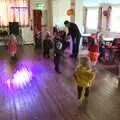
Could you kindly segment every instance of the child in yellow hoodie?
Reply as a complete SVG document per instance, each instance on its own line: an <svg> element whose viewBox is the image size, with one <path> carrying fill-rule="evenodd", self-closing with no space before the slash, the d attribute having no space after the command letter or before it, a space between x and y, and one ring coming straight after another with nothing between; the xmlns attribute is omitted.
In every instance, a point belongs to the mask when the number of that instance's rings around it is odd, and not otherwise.
<svg viewBox="0 0 120 120"><path fill-rule="evenodd" d="M83 57L80 59L80 63L76 68L74 74L74 75L77 85L78 99L80 99L81 103L82 102L84 98L89 96L89 89L92 85L93 81L95 78L95 72L92 70L89 59L87 57Z"/></svg>

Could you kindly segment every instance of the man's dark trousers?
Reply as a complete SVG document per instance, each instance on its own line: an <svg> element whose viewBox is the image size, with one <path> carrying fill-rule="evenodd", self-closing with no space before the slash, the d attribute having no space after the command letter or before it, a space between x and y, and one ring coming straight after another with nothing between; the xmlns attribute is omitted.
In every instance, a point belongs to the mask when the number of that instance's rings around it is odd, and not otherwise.
<svg viewBox="0 0 120 120"><path fill-rule="evenodd" d="M79 52L79 48L80 40L81 37L80 36L76 36L76 38L72 38L73 42L72 47L72 54L74 57L78 57L77 56Z"/></svg>

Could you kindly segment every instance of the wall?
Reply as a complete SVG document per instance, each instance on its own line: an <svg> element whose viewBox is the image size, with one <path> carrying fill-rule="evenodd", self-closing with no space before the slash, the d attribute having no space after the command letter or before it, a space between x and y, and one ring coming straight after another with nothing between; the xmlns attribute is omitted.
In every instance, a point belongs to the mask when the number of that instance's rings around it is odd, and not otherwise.
<svg viewBox="0 0 120 120"><path fill-rule="evenodd" d="M53 25L57 25L55 24L62 26L64 26L64 24L63 24L65 20L70 20L70 18L71 17L67 16L66 11L70 8L70 4L69 0L53 0ZM71 0L75 2L75 22L79 27L79 28L82 32L83 26L83 3L82 1L84 0Z"/></svg>
<svg viewBox="0 0 120 120"><path fill-rule="evenodd" d="M30 30L30 27L25 27L23 28L22 29L22 33L23 43L26 44L34 44L33 31Z"/></svg>
<svg viewBox="0 0 120 120"><path fill-rule="evenodd" d="M24 27L26 28L22 28L22 33L23 43L26 44L34 44L33 31L30 30L30 27Z"/></svg>
<svg viewBox="0 0 120 120"><path fill-rule="evenodd" d="M80 31L83 32L83 0L76 0L75 7L75 22L79 27Z"/></svg>
<svg viewBox="0 0 120 120"><path fill-rule="evenodd" d="M58 25L62 27L64 26L64 21L66 20L70 20L70 19L69 15L68 17L66 13L67 11L70 7L70 5L69 0L53 0L52 4L53 8L53 25Z"/></svg>
<svg viewBox="0 0 120 120"><path fill-rule="evenodd" d="M31 12L35 9L39 9L36 7L36 3L37 3L41 2L45 4L45 0L30 0L30 16L32 20L33 18L33 12ZM45 9L46 9L46 8L45 7Z"/></svg>

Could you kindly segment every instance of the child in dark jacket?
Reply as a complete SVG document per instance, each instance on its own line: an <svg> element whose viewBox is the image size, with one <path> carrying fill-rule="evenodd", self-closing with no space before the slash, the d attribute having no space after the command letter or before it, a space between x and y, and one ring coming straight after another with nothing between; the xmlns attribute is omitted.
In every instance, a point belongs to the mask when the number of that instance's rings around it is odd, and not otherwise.
<svg viewBox="0 0 120 120"><path fill-rule="evenodd" d="M53 44L50 37L49 32L46 36L44 41L43 42L43 56L49 58L50 58L50 49L52 49L53 45Z"/></svg>
<svg viewBox="0 0 120 120"><path fill-rule="evenodd" d="M61 40L59 36L56 36L54 39L54 58L55 70L57 73L61 73L59 68L60 60L61 52L62 48L62 44Z"/></svg>

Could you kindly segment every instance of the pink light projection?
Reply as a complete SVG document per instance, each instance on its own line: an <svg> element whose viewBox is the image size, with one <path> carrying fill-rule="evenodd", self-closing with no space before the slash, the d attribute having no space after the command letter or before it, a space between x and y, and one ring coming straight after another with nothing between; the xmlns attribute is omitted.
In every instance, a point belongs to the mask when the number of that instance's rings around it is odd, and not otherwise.
<svg viewBox="0 0 120 120"><path fill-rule="evenodd" d="M32 74L31 70L25 67L22 67L22 68L18 70L14 73L13 74L10 78L10 79L7 80L7 84L9 88L15 87L16 88L23 88L28 84L30 84L30 82L32 79Z"/></svg>

